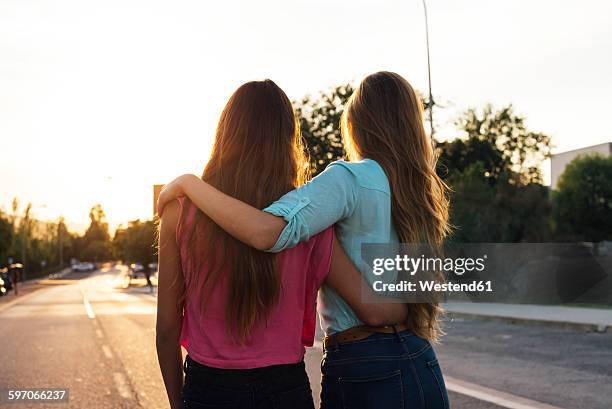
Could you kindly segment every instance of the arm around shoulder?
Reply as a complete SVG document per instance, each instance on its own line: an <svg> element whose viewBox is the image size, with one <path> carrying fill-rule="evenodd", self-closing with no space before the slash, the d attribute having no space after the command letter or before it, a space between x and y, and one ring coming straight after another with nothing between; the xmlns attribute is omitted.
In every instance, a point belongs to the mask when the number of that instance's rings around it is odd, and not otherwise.
<svg viewBox="0 0 612 409"><path fill-rule="evenodd" d="M272 247L286 224L282 218L272 215L234 198L220 191L194 175L183 175L176 179L162 190L162 196L167 188L170 193L165 200L183 195L188 197L197 207L228 233L246 244L260 250L265 250Z"/></svg>

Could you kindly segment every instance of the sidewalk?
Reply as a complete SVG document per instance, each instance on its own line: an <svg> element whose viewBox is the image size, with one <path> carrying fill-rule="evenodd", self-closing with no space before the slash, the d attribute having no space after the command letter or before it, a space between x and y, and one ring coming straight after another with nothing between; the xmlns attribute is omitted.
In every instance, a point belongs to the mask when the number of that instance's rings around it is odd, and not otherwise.
<svg viewBox="0 0 612 409"><path fill-rule="evenodd" d="M49 274L48 278L43 276L22 281L18 283L18 293L16 296L13 290L8 291L6 295L0 297L0 312L19 301L23 300L36 291L43 288L49 284L56 284L61 282L58 280L71 271L69 267L58 273Z"/></svg>
<svg viewBox="0 0 612 409"><path fill-rule="evenodd" d="M590 308L563 306L552 306L517 304L483 303L452 302L443 304L443 308L452 316L457 316L504 320L509 322L542 324L589 331L604 332L612 329L612 309Z"/></svg>

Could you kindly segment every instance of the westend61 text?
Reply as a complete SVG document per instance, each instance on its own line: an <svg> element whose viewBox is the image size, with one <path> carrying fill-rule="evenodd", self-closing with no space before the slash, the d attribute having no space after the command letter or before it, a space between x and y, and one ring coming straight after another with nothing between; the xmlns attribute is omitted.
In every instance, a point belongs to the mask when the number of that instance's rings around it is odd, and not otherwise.
<svg viewBox="0 0 612 409"><path fill-rule="evenodd" d="M381 281L375 281L373 284L374 291L379 292L492 292L493 290L491 281L475 281L468 283L454 283L450 282L442 283L432 280L430 281L419 281L417 287L417 283L405 281L401 281L397 283L384 283Z"/></svg>

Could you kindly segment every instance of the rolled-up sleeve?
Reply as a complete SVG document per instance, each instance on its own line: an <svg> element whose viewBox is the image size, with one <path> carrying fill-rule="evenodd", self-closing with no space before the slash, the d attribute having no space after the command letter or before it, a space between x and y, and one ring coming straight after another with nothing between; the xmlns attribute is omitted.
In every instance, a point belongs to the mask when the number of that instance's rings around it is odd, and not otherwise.
<svg viewBox="0 0 612 409"><path fill-rule="evenodd" d="M345 161L331 163L323 172L308 183L286 194L263 211L283 218L287 223L274 246L266 251L277 252L293 247L303 241L307 241L311 236L320 232L328 227L352 214L357 205L358 195L358 187L356 178Z"/></svg>

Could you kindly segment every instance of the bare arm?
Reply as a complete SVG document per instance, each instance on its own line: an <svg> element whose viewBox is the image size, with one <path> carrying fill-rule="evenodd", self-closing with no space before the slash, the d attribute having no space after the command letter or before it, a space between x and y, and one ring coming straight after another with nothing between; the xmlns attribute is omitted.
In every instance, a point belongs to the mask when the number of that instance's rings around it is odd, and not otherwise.
<svg viewBox="0 0 612 409"><path fill-rule="evenodd" d="M326 280L326 284L330 286L340 297L344 299L355 312L361 321L371 326L378 326L396 324L405 321L408 313L406 305L398 302L390 302L389 297L376 296L372 294L369 298L377 302L364 303L362 299L362 286L368 286L363 277L346 254L336 237L334 237L332 258L329 275Z"/></svg>
<svg viewBox="0 0 612 409"><path fill-rule="evenodd" d="M179 214L178 202L174 201L167 205L161 220L159 246L159 272L157 318L156 329L156 346L159 363L171 408L182 408L181 394L183 385L183 366L181 349L179 341L183 317L183 304L182 299L184 288L184 281L180 266L179 252L176 241L175 232Z"/></svg>
<svg viewBox="0 0 612 409"><path fill-rule="evenodd" d="M290 248L324 230L338 221L352 215L358 204L359 185L355 176L345 163L333 163L311 181L287 193L262 211L248 205L225 194L193 175L183 175L164 187L160 195L158 207L161 215L165 204L181 196L188 196L195 205L227 232L244 243L260 250L277 252Z"/></svg>
<svg viewBox="0 0 612 409"><path fill-rule="evenodd" d="M181 196L188 196L193 203L232 236L252 247L262 250L270 249L276 242L280 234L287 223L283 218L269 214L221 192L194 175L186 174L178 178L163 188L158 201L158 211L161 215L167 203Z"/></svg>

